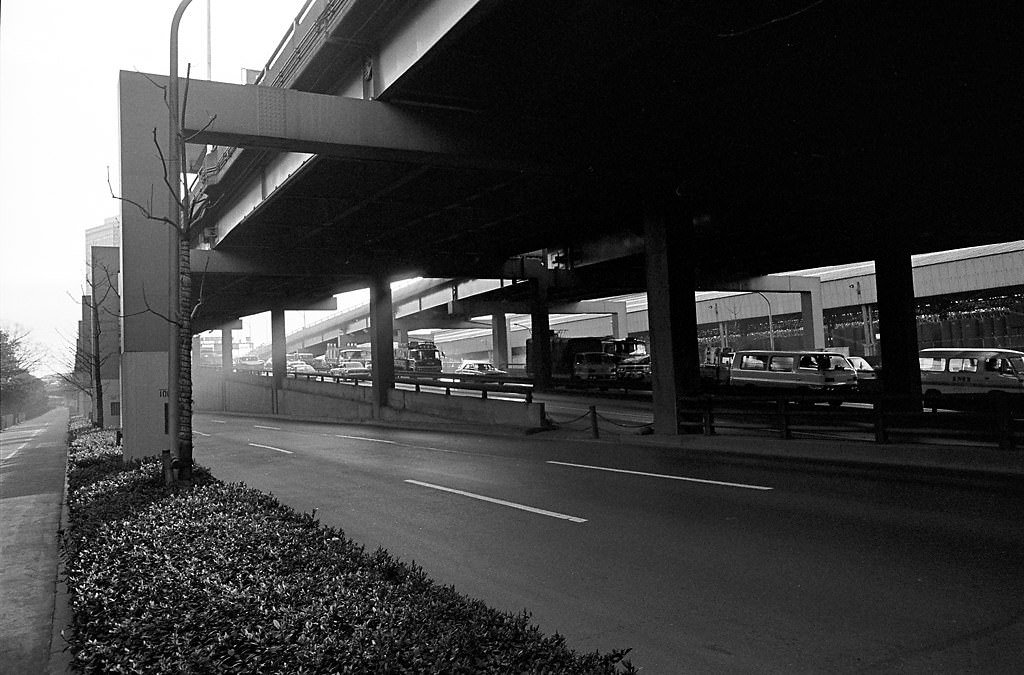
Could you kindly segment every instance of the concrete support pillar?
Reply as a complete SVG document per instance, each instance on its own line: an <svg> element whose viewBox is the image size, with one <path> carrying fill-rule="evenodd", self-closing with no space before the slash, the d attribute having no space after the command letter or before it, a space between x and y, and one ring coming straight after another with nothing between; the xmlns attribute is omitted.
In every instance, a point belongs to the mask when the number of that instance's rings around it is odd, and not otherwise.
<svg viewBox="0 0 1024 675"><path fill-rule="evenodd" d="M699 393L700 381L693 256L694 242L689 221L668 223L666 211L649 207L644 215L646 269L649 327L652 358L652 390L655 433L677 435L679 428L679 396Z"/></svg>
<svg viewBox="0 0 1024 675"><path fill-rule="evenodd" d="M552 360L549 317L547 303L547 289L540 281L535 281L536 288L533 300L531 304L531 344L532 354L527 355L533 370L534 388L539 391L550 389L552 381Z"/></svg>
<svg viewBox="0 0 1024 675"><path fill-rule="evenodd" d="M822 297L820 292L800 292L802 322L804 327L803 340L804 349L822 349L826 347L824 329Z"/></svg>
<svg viewBox="0 0 1024 675"><path fill-rule="evenodd" d="M231 328L221 328L221 364L222 370L225 375L233 372L233 333Z"/></svg>
<svg viewBox="0 0 1024 675"><path fill-rule="evenodd" d="M904 410L921 410L921 383L918 359L918 348L916 324L916 306L913 281L913 269L909 252L898 248L889 250L875 261L879 318L883 393L896 400L892 405Z"/></svg>
<svg viewBox="0 0 1024 675"><path fill-rule="evenodd" d="M615 312L611 314L611 321L612 337L616 339L624 339L628 336L627 313L625 303L619 303L623 306Z"/></svg>
<svg viewBox="0 0 1024 675"><path fill-rule="evenodd" d="M160 144L164 157L170 156L167 147L167 114L160 89L145 81L126 77L122 72L119 84L120 176L121 263L122 283L121 309L123 334L121 366L123 445L125 459L137 459L159 455L172 446L167 430L169 326L165 318L169 309L169 253L172 249L171 231L165 222L149 219L133 204L165 203L164 165L156 158L154 144ZM155 112L150 115L137 114L148 105Z"/></svg>
<svg viewBox="0 0 1024 675"><path fill-rule="evenodd" d="M393 304L390 282L386 277L380 276L371 280L370 291L371 341L371 366L373 417L380 420L384 408L388 406L388 396L395 383L394 350L393 338L394 330Z"/></svg>
<svg viewBox="0 0 1024 675"><path fill-rule="evenodd" d="M221 368L220 381L221 409L227 411L229 407L228 396L228 378L233 371L233 331L231 327L225 327L221 329Z"/></svg>
<svg viewBox="0 0 1024 675"><path fill-rule="evenodd" d="M508 325L504 313L494 313L491 318L492 334L492 362L498 369L507 370L509 359L508 336Z"/></svg>
<svg viewBox="0 0 1024 675"><path fill-rule="evenodd" d="M287 347L285 317L285 310L281 308L272 308L271 313L271 343L272 375L273 387L275 391L281 389L287 373ZM275 395L275 413L276 411L276 393Z"/></svg>

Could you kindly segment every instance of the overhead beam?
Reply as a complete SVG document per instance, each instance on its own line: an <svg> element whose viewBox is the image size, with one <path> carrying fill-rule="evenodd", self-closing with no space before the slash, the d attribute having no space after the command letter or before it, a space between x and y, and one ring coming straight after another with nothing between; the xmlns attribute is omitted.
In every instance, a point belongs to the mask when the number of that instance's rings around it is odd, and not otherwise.
<svg viewBox="0 0 1024 675"><path fill-rule="evenodd" d="M556 150L562 145L540 122L497 115L411 107L382 102L255 85L239 85L200 80L188 81L188 104L182 128L190 143L267 149L328 155L352 159L484 168L562 172L566 154ZM121 83L134 80L134 85L155 90L167 85L168 76L121 71Z"/></svg>

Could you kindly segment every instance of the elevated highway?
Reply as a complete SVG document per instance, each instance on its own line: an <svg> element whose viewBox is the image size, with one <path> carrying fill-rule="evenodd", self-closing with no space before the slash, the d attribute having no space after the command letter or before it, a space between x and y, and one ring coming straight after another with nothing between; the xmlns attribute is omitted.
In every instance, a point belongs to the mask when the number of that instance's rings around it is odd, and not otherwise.
<svg viewBox="0 0 1024 675"><path fill-rule="evenodd" d="M543 6L510 1L398 2L319 0L308 5L274 59L254 85L191 82L184 126L189 142L236 147L209 155L202 171L212 206L193 230L195 287L204 291L195 319L196 330L219 327L247 314L271 310L283 362L283 311L320 302L341 291L370 287L377 412L386 407L393 322L389 281L406 276L508 279L510 299L528 304L534 332L547 333L549 306L577 299L582 287L598 298L646 291L652 348L656 356L655 426L662 433L675 433L678 395L698 386L693 292L782 271L874 259L878 285L878 309L886 330L887 385L893 394L913 392L918 384L910 255L945 248L935 242L975 245L1016 239L1024 205L1014 182L1024 165L1018 145L1023 73L1012 67L1019 44L1006 10L942 1L914 14L888 4L778 3L760 8L712 8L686 3L556 3ZM154 447L167 441L144 429L159 428L166 326L151 310L165 302L167 233L128 206L122 209L125 295L125 440L129 447ZM143 205L164 180L153 157L153 138L166 138L160 76L121 73L122 194ZM555 266L522 264L536 251L553 251Z"/></svg>

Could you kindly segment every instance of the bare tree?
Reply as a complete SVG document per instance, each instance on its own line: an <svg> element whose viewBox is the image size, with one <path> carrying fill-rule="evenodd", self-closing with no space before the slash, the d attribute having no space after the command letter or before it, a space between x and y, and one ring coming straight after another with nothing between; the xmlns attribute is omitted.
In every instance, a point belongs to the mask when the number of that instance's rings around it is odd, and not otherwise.
<svg viewBox="0 0 1024 675"><path fill-rule="evenodd" d="M82 294L80 301L89 312L88 335L81 336L70 345L73 355L71 362L63 365L72 367L69 373L58 373L58 377L71 386L85 393L92 399L96 414L94 424L100 428L105 427L105 404L102 372L106 364L113 358L118 356L118 349L102 350L103 319L109 317L120 319L120 313L111 310L108 299L117 297L120 306L116 272L112 272L105 264L95 264L86 279L87 293ZM87 373L84 383L77 373ZM101 271L103 275L97 279L96 271Z"/></svg>

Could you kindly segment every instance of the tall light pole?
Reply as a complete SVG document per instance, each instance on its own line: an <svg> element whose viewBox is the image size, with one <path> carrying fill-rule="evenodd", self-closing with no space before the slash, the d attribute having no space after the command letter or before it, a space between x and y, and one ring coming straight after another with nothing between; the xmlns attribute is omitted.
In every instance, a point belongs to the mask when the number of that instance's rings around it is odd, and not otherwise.
<svg viewBox="0 0 1024 675"><path fill-rule="evenodd" d="M169 125L169 138L167 155L169 191L168 216L172 229L169 257L169 300L168 317L170 321L169 331L168 388L168 430L170 441L171 454L179 460L180 477L184 480L191 480L191 444L179 442L180 423L179 384L182 358L180 316L180 258L182 245L188 246L187 237L183 238L181 231L181 174L183 148L179 125L178 34L181 17L192 0L181 0L173 16L170 33L170 57L168 91Z"/></svg>
<svg viewBox="0 0 1024 675"><path fill-rule="evenodd" d="M774 350L774 339L772 317L772 309L770 301L764 293L760 292L755 292L764 299L768 307L768 330L770 346L770 350Z"/></svg>

